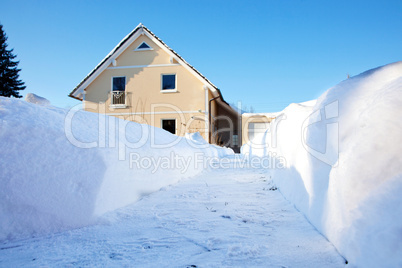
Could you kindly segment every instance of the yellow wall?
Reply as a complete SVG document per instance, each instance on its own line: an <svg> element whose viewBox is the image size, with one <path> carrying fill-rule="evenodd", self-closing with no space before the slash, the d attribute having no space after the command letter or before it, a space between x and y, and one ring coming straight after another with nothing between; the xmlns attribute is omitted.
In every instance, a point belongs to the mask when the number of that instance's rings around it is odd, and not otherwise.
<svg viewBox="0 0 402 268"><path fill-rule="evenodd" d="M166 64L170 64L170 58L169 54L157 45L146 36L142 35L129 46L116 60L118 66L146 65ZM153 48L153 50L133 51L144 41Z"/></svg>
<svg viewBox="0 0 402 268"><path fill-rule="evenodd" d="M112 77L121 76L126 76L126 92L128 96L126 109L117 109L121 112L130 112L136 107L138 102L146 102L146 111L150 111L150 107L151 103L166 103L173 104L180 107L184 111L205 110L205 95L202 83L186 70L183 66L177 65L178 66L154 67L135 68L123 69L107 69L94 81L87 87L86 101L96 102L94 103L105 102L110 105L110 98L112 83ZM161 74L176 74L177 92L161 92ZM109 109L114 112L116 109Z"/></svg>
<svg viewBox="0 0 402 268"><path fill-rule="evenodd" d="M96 78L86 89L86 94L83 108L89 111L110 114L116 116L135 121L140 121L138 117L142 117L146 123L157 127L161 127L161 119L176 119L177 129L177 135L184 135L184 129L188 132L194 132L198 131L205 136L205 108L206 106L204 84L184 67L178 64L171 65L169 54L154 43L146 36L140 36L137 40L124 51L116 60L116 66L111 65ZM115 108L110 105L110 99L112 83L112 78L118 76L126 76L126 93L127 95L125 108ZM176 74L176 86L177 92L161 92L161 74ZM144 41L153 48L153 50L139 51L133 51ZM146 67L134 68L118 68L128 66L145 66ZM216 113L215 103L213 106L213 114ZM161 65L159 64L168 65L152 67L152 65ZM177 111L183 112L181 117ZM213 96L209 93L209 99Z"/></svg>

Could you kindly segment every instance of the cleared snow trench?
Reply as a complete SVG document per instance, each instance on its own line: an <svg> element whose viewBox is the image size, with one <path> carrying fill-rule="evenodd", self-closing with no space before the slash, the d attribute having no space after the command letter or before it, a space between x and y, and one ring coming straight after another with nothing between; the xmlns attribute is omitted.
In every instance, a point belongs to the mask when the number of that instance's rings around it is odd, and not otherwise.
<svg viewBox="0 0 402 268"><path fill-rule="evenodd" d="M179 267L227 267L231 266L292 267L341 267L345 265L345 261L337 252L331 243L326 240L272 185L269 173L265 170L259 169L232 168L211 170L147 196L132 205L104 215L96 225L31 239L17 240L0 245L0 266L13 267L25 265L30 266L94 266Z"/></svg>

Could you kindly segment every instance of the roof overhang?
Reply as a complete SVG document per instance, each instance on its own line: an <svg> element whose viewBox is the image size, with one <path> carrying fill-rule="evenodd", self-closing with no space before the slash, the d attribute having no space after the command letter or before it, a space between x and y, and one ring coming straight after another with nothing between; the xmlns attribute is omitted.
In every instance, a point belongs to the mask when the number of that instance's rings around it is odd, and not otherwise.
<svg viewBox="0 0 402 268"><path fill-rule="evenodd" d="M221 96L222 100L223 100L222 96L218 88L214 85L204 76L197 70L192 66L185 61L182 57L169 47L160 39L147 28L140 23L133 31L124 38L91 72L85 77L69 95L71 97L79 100L83 100L83 95L86 88L111 64L139 37L142 35L146 35L150 39L168 54L168 55L192 74L199 80L204 84L204 88L208 88L214 96Z"/></svg>

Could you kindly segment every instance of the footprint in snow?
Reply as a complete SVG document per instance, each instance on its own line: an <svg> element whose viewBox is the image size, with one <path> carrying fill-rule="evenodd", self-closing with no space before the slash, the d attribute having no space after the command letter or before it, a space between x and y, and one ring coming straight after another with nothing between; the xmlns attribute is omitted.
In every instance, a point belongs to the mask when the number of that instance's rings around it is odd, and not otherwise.
<svg viewBox="0 0 402 268"><path fill-rule="evenodd" d="M118 260L122 260L123 259L122 256L123 256L122 254L114 253L110 253L109 256L110 259Z"/></svg>

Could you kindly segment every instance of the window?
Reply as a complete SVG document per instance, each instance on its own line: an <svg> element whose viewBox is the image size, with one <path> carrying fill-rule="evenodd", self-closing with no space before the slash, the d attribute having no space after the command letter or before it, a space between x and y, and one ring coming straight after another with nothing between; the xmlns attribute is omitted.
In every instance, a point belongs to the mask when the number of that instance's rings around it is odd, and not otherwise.
<svg viewBox="0 0 402 268"><path fill-rule="evenodd" d="M163 74L162 77L162 91L164 90L171 91L175 91L176 89L176 75L174 74Z"/></svg>
<svg viewBox="0 0 402 268"><path fill-rule="evenodd" d="M112 91L125 91L125 87L126 81L125 83L126 78L124 77L113 77L113 82Z"/></svg>
<svg viewBox="0 0 402 268"><path fill-rule="evenodd" d="M233 146L238 146L239 144L239 142L238 135L233 135Z"/></svg>
<svg viewBox="0 0 402 268"><path fill-rule="evenodd" d="M163 129L173 134L176 134L176 120L174 119L162 119L162 129Z"/></svg>
<svg viewBox="0 0 402 268"><path fill-rule="evenodd" d="M135 51L148 50L153 50L151 46L149 46L146 42L142 42L135 50Z"/></svg>
<svg viewBox="0 0 402 268"><path fill-rule="evenodd" d="M254 139L258 134L266 133L265 132L268 128L269 127L269 123L261 122L256 122L254 123L249 123L248 128L248 139L250 140Z"/></svg>
<svg viewBox="0 0 402 268"><path fill-rule="evenodd" d="M126 82L126 78L124 77L113 77L112 80L112 94L111 103L112 105L116 105L125 106L125 100L126 96L125 92Z"/></svg>

